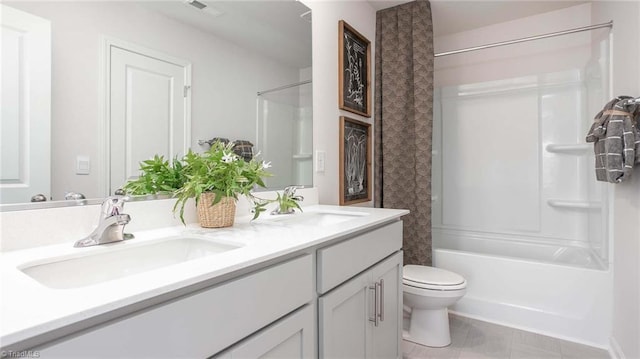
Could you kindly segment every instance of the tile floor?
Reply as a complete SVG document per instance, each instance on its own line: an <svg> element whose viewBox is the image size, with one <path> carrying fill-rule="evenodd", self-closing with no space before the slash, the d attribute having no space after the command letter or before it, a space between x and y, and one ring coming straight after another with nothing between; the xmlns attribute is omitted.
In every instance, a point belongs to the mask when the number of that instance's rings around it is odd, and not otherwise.
<svg viewBox="0 0 640 359"><path fill-rule="evenodd" d="M452 344L444 348L429 348L407 341L403 341L403 359L422 359L426 358L443 359L610 359L609 354L604 350L574 343L542 335L463 317L450 315L450 325L452 340Z"/></svg>

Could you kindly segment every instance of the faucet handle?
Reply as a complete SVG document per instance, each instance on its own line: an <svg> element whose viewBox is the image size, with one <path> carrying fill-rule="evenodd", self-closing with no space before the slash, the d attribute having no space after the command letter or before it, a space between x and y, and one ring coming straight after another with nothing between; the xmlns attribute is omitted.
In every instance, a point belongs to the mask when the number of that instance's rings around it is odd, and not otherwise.
<svg viewBox="0 0 640 359"><path fill-rule="evenodd" d="M294 195L297 189L302 189L305 187L301 185L293 185L285 187L283 194L286 196L291 197Z"/></svg>
<svg viewBox="0 0 640 359"><path fill-rule="evenodd" d="M106 218L117 215L122 214L124 206L124 203L131 198L127 196L116 195L114 196L110 196L106 198L103 202L102 207L102 213L104 218Z"/></svg>

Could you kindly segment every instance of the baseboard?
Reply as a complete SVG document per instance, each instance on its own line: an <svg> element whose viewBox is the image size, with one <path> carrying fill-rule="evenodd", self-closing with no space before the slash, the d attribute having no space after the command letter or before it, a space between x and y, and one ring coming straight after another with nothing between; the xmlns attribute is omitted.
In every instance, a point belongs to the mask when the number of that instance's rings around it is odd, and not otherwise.
<svg viewBox="0 0 640 359"><path fill-rule="evenodd" d="M514 323L485 316L471 314L467 312L463 312L449 309L449 313L459 316L486 322L512 328L530 332L570 342L602 349L611 352L608 346L590 341L582 340L578 338L544 330L528 326L516 325ZM621 357L613 359L626 359L625 357Z"/></svg>
<svg viewBox="0 0 640 359"><path fill-rule="evenodd" d="M468 317L509 327L523 330L568 341L608 350L610 333L602 328L582 328L591 324L587 318L582 317L576 318L566 314L550 311L543 311L535 308L501 302L497 302L492 299L477 297L468 294L450 308L449 311L459 315Z"/></svg>
<svg viewBox="0 0 640 359"><path fill-rule="evenodd" d="M610 342L609 347L609 354L612 359L626 359L626 357L622 349L615 338L611 335L609 342Z"/></svg>

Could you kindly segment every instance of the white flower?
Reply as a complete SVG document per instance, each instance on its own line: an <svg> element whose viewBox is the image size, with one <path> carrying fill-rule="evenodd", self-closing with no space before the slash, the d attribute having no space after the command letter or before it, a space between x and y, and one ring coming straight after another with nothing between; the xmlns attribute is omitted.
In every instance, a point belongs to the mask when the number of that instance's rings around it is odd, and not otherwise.
<svg viewBox="0 0 640 359"><path fill-rule="evenodd" d="M272 167L270 160L269 162L267 162L263 161L262 164L262 168L265 169Z"/></svg>
<svg viewBox="0 0 640 359"><path fill-rule="evenodd" d="M231 153L227 153L229 154L224 154L222 158L222 161L226 163L231 163L235 161L236 159L235 155Z"/></svg>

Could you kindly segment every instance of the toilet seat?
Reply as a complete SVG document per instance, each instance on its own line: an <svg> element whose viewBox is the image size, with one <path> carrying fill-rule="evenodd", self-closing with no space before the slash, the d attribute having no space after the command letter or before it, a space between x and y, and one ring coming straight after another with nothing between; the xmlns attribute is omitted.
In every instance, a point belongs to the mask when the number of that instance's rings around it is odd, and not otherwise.
<svg viewBox="0 0 640 359"><path fill-rule="evenodd" d="M412 287L431 290L446 291L460 290L466 288L466 282L463 277L455 273L439 268L416 265L406 265L403 269L403 284Z"/></svg>

